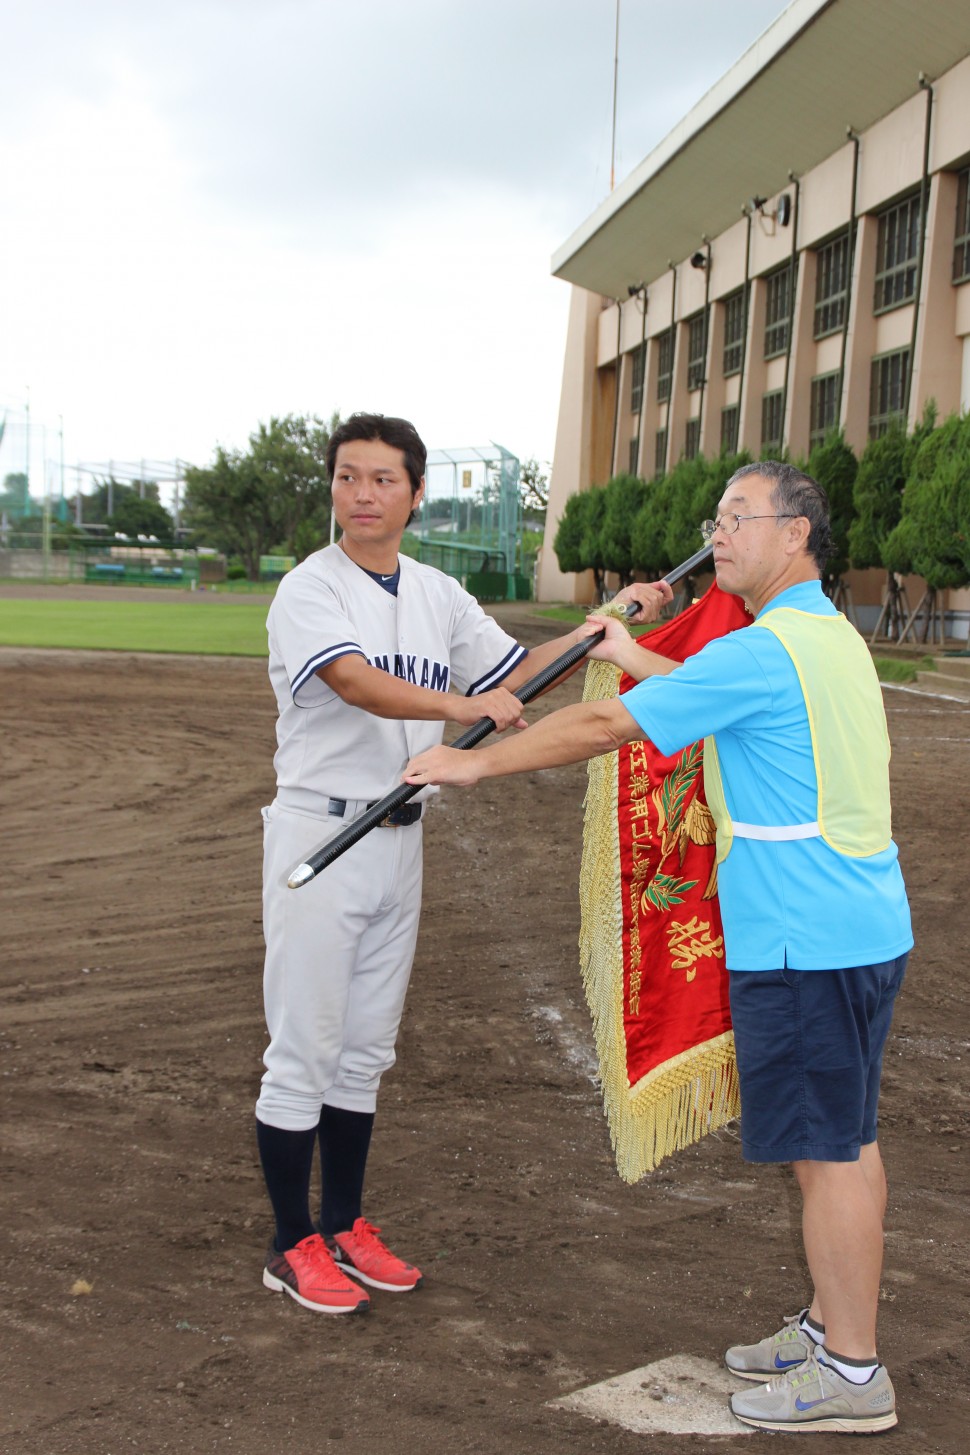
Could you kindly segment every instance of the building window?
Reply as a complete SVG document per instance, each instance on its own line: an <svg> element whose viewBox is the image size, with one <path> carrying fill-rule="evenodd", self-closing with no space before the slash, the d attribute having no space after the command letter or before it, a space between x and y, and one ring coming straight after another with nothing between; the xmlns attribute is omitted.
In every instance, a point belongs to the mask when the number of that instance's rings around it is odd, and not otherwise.
<svg viewBox="0 0 970 1455"><path fill-rule="evenodd" d="M656 431L655 440L655 475L660 476L665 474L667 449L667 428Z"/></svg>
<svg viewBox="0 0 970 1455"><path fill-rule="evenodd" d="M629 474L636 475L638 471L639 457L639 436L635 436L630 440L629 451Z"/></svg>
<svg viewBox="0 0 970 1455"><path fill-rule="evenodd" d="M646 346L644 345L637 348L632 357L631 403L630 404L631 412L639 413L642 401L645 372Z"/></svg>
<svg viewBox="0 0 970 1455"><path fill-rule="evenodd" d="M685 458L692 459L698 455L700 446L700 430L701 424L700 417L695 417L687 420L685 440Z"/></svg>
<svg viewBox="0 0 970 1455"><path fill-rule="evenodd" d="M658 357L657 400L662 402L670 398L673 368L674 336L674 329L669 329L657 337Z"/></svg>
<svg viewBox="0 0 970 1455"><path fill-rule="evenodd" d="M810 449L824 441L827 433L838 425L841 389L841 372L837 371L832 373L813 378L811 382L810 424L809 445Z"/></svg>
<svg viewBox="0 0 970 1455"><path fill-rule="evenodd" d="M723 372L726 377L740 372L742 364L743 344L745 329L745 290L741 289L724 300L725 322L723 361Z"/></svg>
<svg viewBox="0 0 970 1455"><path fill-rule="evenodd" d="M705 376L707 345L707 309L688 320L688 343L687 386L688 390L698 389L703 383Z"/></svg>
<svg viewBox="0 0 970 1455"><path fill-rule="evenodd" d="M791 262L767 277L766 314L764 353L765 360L787 352L789 340L789 330L792 307L792 292L793 268Z"/></svg>
<svg viewBox="0 0 970 1455"><path fill-rule="evenodd" d="M953 266L953 282L957 283L970 280L970 167L959 173L958 184L958 195Z"/></svg>
<svg viewBox="0 0 970 1455"><path fill-rule="evenodd" d="M881 438L894 423L904 423L904 413L909 362L909 348L873 358L871 368L869 439Z"/></svg>
<svg viewBox="0 0 970 1455"><path fill-rule="evenodd" d="M722 409L721 418L720 449L722 453L733 453L737 452L738 442L740 412L739 405L733 405Z"/></svg>
<svg viewBox="0 0 970 1455"><path fill-rule="evenodd" d="M874 312L878 314L911 302L915 296L916 276L916 263L919 247L920 223L920 194L914 194L881 214L878 219L877 252L874 304Z"/></svg>
<svg viewBox="0 0 970 1455"><path fill-rule="evenodd" d="M817 262L814 325L814 338L819 339L839 330L844 326L848 293L848 268L849 246L848 236L843 236L817 250Z"/></svg>
<svg viewBox="0 0 970 1455"><path fill-rule="evenodd" d="M783 421L782 411L783 405L783 390L768 392L763 396L761 445L763 457L768 453L775 455L781 453L782 443Z"/></svg>

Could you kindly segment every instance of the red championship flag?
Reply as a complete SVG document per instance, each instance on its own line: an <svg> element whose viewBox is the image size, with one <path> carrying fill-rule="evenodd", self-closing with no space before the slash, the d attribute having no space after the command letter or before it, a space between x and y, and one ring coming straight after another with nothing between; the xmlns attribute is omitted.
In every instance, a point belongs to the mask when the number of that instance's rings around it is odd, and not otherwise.
<svg viewBox="0 0 970 1455"><path fill-rule="evenodd" d="M739 1115L739 1101L717 885L714 824L703 791L703 744L699 742L668 758L649 742L637 742L590 762L580 886L581 911L580 954L585 989L594 1024L605 1106L620 1177L635 1183L664 1158ZM670 622L644 635L641 645L680 663L709 641L744 626L750 620L740 600L712 586L703 598ZM603 698L628 690L634 682L609 664L593 662L587 672L586 698Z"/></svg>

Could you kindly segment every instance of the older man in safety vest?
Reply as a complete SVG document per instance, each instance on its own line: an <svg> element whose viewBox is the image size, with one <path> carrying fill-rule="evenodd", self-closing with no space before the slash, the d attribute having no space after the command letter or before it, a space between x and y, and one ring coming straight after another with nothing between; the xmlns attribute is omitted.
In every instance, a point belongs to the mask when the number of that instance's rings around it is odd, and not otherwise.
<svg viewBox="0 0 970 1455"><path fill-rule="evenodd" d="M666 755L705 737L705 788L717 826L720 898L741 1091L743 1154L751 1162L791 1162L802 1193L804 1248L814 1287L811 1303L774 1335L726 1351L728 1369L758 1386L731 1396L733 1413L750 1425L768 1429L870 1433L896 1425L894 1388L876 1353L876 1317L882 1259L886 1182L876 1136L882 1054L912 941L908 903L890 828L889 745L881 691L866 644L821 590L820 575L831 549L828 503L822 487L791 465L768 461L744 467L727 482L715 519L701 528L713 543L717 584L742 598L755 620L678 665L633 643L617 620L606 621L606 638L591 654L612 661L638 683L617 699L563 708L518 735L474 753L437 747L413 759L404 775L410 783L474 784L483 778L577 762L647 737Z"/></svg>

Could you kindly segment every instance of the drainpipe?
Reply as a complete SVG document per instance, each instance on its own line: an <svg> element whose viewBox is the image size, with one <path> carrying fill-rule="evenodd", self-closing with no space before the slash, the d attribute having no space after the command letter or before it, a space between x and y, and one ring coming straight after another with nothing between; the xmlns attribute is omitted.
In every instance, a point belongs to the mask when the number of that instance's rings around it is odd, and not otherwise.
<svg viewBox="0 0 970 1455"><path fill-rule="evenodd" d="M644 406L647 390L646 363L646 350L645 345L648 296L646 285L641 283L638 290L642 315L640 355L641 387L637 429L638 451L638 457L642 457L643 447L643 424ZM640 459L635 462L639 465Z"/></svg>
<svg viewBox="0 0 970 1455"><path fill-rule="evenodd" d="M797 236L800 196L800 182L793 172L789 171L789 181L794 184L795 194L792 222L792 241L790 259L790 300L784 380L781 419L782 432L780 453L784 454L785 442L785 425L789 388L790 367L793 342L795 311L797 254Z"/></svg>
<svg viewBox="0 0 970 1455"><path fill-rule="evenodd" d="M860 150L860 139L850 125L847 129L847 136L854 146L853 168L850 207L850 217L847 238L847 269L846 292L841 347L838 419L840 426L844 423L842 409L845 392L845 370L847 354L847 344L852 293L852 283L854 271L858 170Z"/></svg>
<svg viewBox="0 0 970 1455"><path fill-rule="evenodd" d="M921 71L918 84L925 90L927 102L924 135L923 169L921 179L919 233L910 353L906 382L903 415L908 429L912 380L915 358L918 319L924 261L927 217L931 124L932 108L934 97L933 87Z"/></svg>
<svg viewBox="0 0 970 1455"><path fill-rule="evenodd" d="M742 349L738 390L738 430L735 445L736 451L742 447L741 431L743 398L747 352L747 343L750 320L750 250L753 212L747 204L742 209L747 218L744 278L744 325L742 339Z"/></svg>
<svg viewBox="0 0 970 1455"><path fill-rule="evenodd" d="M704 337L705 347L704 365L700 385L700 396L698 414L700 432L704 431L704 405L710 336L709 319L710 281L711 267L711 243L705 234L702 239L706 246L705 283L704 317L705 323L705 333Z"/></svg>
<svg viewBox="0 0 970 1455"><path fill-rule="evenodd" d="M615 400L610 469L611 476L616 473L616 452L620 401L622 304L618 298L616 302L618 314L616 349L615 382Z"/></svg>
<svg viewBox="0 0 970 1455"><path fill-rule="evenodd" d="M676 376L676 304L677 270L676 265L669 259L667 263L673 274L672 285L671 318L670 326L671 348L671 361L670 384L668 393L665 420L665 450L664 473L667 473L670 457L670 414Z"/></svg>

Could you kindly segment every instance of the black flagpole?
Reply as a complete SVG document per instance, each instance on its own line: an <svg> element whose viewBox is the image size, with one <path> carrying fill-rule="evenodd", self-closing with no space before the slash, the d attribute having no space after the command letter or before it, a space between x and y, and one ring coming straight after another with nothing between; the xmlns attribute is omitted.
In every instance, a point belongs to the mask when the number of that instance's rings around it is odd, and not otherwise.
<svg viewBox="0 0 970 1455"><path fill-rule="evenodd" d="M287 880L288 888L297 889L308 883L392 813L421 791L422 786L403 783L369 807L345 828L293 869ZM605 632L600 631L575 644L518 688L514 695L525 706L586 657L591 649L603 639ZM458 750L466 750L474 747L496 729L491 717L483 717L449 745ZM663 579L672 586L709 561L713 547L708 544L669 572ZM628 618L636 615L640 608L632 602L627 608Z"/></svg>

